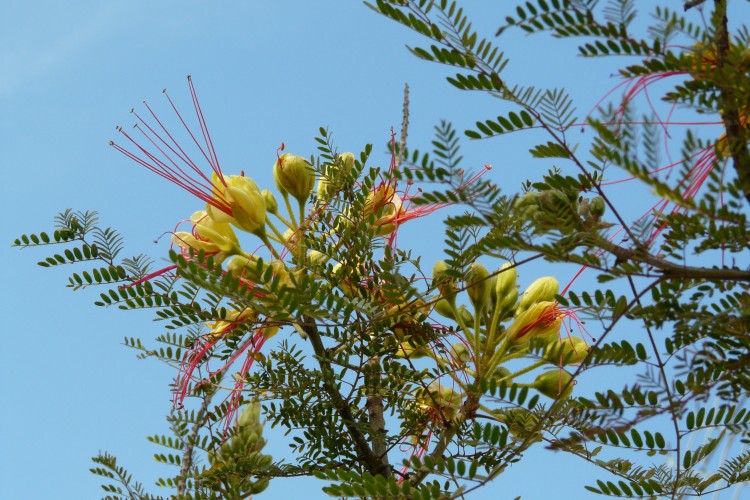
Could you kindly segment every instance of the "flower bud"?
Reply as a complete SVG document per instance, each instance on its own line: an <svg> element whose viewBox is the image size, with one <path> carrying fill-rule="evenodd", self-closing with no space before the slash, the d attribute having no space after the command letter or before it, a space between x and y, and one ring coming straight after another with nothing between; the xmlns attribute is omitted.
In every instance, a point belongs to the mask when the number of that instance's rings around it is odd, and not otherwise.
<svg viewBox="0 0 750 500"><path fill-rule="evenodd" d="M510 263L506 263L501 267L496 275L495 288L495 293L498 298L504 298L508 293L517 288L517 274L515 266Z"/></svg>
<svg viewBox="0 0 750 500"><path fill-rule="evenodd" d="M240 428L245 427L253 425L257 425L260 421L260 404L258 401L254 401L247 404L244 409L240 414L238 420L238 424Z"/></svg>
<svg viewBox="0 0 750 500"><path fill-rule="evenodd" d="M527 310L517 315L514 321L507 330L506 334L508 341L514 344L519 344L526 343L533 338L540 338L544 340L550 341L555 338L559 331L562 320L555 302L544 301L535 303Z"/></svg>
<svg viewBox="0 0 750 500"><path fill-rule="evenodd" d="M559 283L554 277L544 277L536 280L527 288L522 297L517 310L517 314L524 311L533 305L534 303L546 301L554 301L555 297L559 290Z"/></svg>
<svg viewBox="0 0 750 500"><path fill-rule="evenodd" d="M277 214L278 208L278 204L274 195L269 190L265 189L261 191L264 199L266 210L269 213L273 214Z"/></svg>
<svg viewBox="0 0 750 500"><path fill-rule="evenodd" d="M474 308L476 314L480 314L488 302L490 297L490 287L489 272L485 266L477 262L473 262L469 267L466 274L467 293Z"/></svg>
<svg viewBox="0 0 750 500"><path fill-rule="evenodd" d="M457 362L464 363L468 363L471 359L471 354L467 346L462 342L457 342L452 345L449 353L452 360Z"/></svg>
<svg viewBox="0 0 750 500"><path fill-rule="evenodd" d="M206 326L210 328L208 336L211 339L220 338L231 332L240 323L248 323L255 322L258 317L258 312L250 308L246 308L242 311L236 310L231 310L227 312L223 319L212 322L207 322Z"/></svg>
<svg viewBox="0 0 750 500"><path fill-rule="evenodd" d="M353 153L349 152L346 152L339 155L339 159L341 167L340 173L342 177L347 177L351 172L355 164L355 158Z"/></svg>
<svg viewBox="0 0 750 500"><path fill-rule="evenodd" d="M559 364L560 366L571 365L579 365L587 355L589 348L585 341L579 337L567 337L552 341L547 346L544 353L543 358L553 364Z"/></svg>
<svg viewBox="0 0 750 500"><path fill-rule="evenodd" d="M307 255L307 261L308 265L312 267L316 267L324 264L328 258L326 255L321 252L314 250L310 250Z"/></svg>
<svg viewBox="0 0 750 500"><path fill-rule="evenodd" d="M334 195L336 191L336 187L328 175L324 175L319 178L317 187L316 192L318 199L324 200L328 200Z"/></svg>
<svg viewBox="0 0 750 500"><path fill-rule="evenodd" d="M457 291L457 287L453 282L453 278L447 274L448 267L446 261L439 261L434 264L432 276L433 278L433 283L438 289L442 297L443 298L451 303L455 303L455 298Z"/></svg>
<svg viewBox="0 0 750 500"><path fill-rule="evenodd" d="M604 215L606 205L603 198L598 196L590 200L589 204L590 210L591 215L598 218Z"/></svg>
<svg viewBox="0 0 750 500"><path fill-rule="evenodd" d="M512 437L518 440L530 440L533 442L542 441L541 431L537 428L539 420L538 416L524 408L511 408L503 412L501 419L507 426Z"/></svg>
<svg viewBox="0 0 750 500"><path fill-rule="evenodd" d="M538 375L533 384L533 387L542 394L553 399L564 399L569 397L573 391L572 377L569 373L561 369L555 369Z"/></svg>
<svg viewBox="0 0 750 500"><path fill-rule="evenodd" d="M435 304L434 309L437 313L444 317L455 321L456 319L450 304L446 299L440 298Z"/></svg>
<svg viewBox="0 0 750 500"><path fill-rule="evenodd" d="M310 164L302 157L287 153L282 155L275 163L273 169L273 174L277 187L282 194L288 193L302 203L306 201L312 191L315 181L315 173Z"/></svg>
<svg viewBox="0 0 750 500"><path fill-rule="evenodd" d="M259 259L253 255L248 257L240 255L235 255L229 262L226 267L227 271L239 276L244 274L245 272L250 271L253 273L257 273L257 263Z"/></svg>
<svg viewBox="0 0 750 500"><path fill-rule="evenodd" d="M302 243L302 233L298 230L288 229L283 233L284 247L299 261L305 253L306 250Z"/></svg>
<svg viewBox="0 0 750 500"><path fill-rule="evenodd" d="M511 371L507 368L503 366L498 366L492 374L492 378L499 382L502 381L509 381L509 377L512 375Z"/></svg>
<svg viewBox="0 0 750 500"><path fill-rule="evenodd" d="M417 359L426 357L428 354L427 348L424 346L420 346L412 345L412 343L407 340L399 344L397 350L395 354L396 357L408 359Z"/></svg>

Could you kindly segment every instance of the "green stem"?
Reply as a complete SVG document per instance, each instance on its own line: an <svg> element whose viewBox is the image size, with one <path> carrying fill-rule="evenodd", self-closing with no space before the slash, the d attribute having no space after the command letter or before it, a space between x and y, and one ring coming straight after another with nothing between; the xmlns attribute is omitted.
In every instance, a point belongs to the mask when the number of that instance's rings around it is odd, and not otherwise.
<svg viewBox="0 0 750 500"><path fill-rule="evenodd" d="M267 246L271 253L276 259L281 260L281 257L272 245L268 237L264 232L261 236L260 234L259 237L263 243Z"/></svg>
<svg viewBox="0 0 750 500"><path fill-rule="evenodd" d="M548 362L545 360L540 360L514 373L500 379L498 379L498 382L509 380L513 380L515 378L519 376L527 373L546 364Z"/></svg>
<svg viewBox="0 0 750 500"><path fill-rule="evenodd" d="M305 222L305 200L298 199L299 209L299 216L300 226L304 220Z"/></svg>
<svg viewBox="0 0 750 500"><path fill-rule="evenodd" d="M287 210L291 220L292 224L290 228L294 230L298 229L299 225L298 225L292 208L290 203L289 198L287 193L283 193L282 196L284 200Z"/></svg>
<svg viewBox="0 0 750 500"><path fill-rule="evenodd" d="M270 227L276 237L275 241L280 242L278 243L284 244L284 239L283 235L270 220L267 217L266 222L267 226Z"/></svg>

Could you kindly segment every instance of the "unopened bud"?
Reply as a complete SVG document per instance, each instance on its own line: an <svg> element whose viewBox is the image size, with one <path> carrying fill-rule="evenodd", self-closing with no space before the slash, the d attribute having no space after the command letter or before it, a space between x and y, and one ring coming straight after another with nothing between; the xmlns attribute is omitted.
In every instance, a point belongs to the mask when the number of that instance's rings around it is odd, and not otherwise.
<svg viewBox="0 0 750 500"><path fill-rule="evenodd" d="M561 369L556 369L540 374L533 383L533 387L542 394L553 399L564 399L569 397L573 391L572 377L569 373Z"/></svg>
<svg viewBox="0 0 750 500"><path fill-rule="evenodd" d="M524 311L533 305L534 303L548 301L553 301L559 290L559 283L554 277L544 277L536 280L527 288L522 297L517 310L519 312Z"/></svg>
<svg viewBox="0 0 750 500"><path fill-rule="evenodd" d="M314 250L310 250L307 255L307 260L308 264L312 267L316 267L321 265L325 263L328 258L326 255L321 252Z"/></svg>
<svg viewBox="0 0 750 500"><path fill-rule="evenodd" d="M468 347L462 342L457 342L452 345L450 351L450 355L453 360L462 363L468 363L471 359L471 354Z"/></svg>
<svg viewBox="0 0 750 500"><path fill-rule="evenodd" d="M434 284L438 289L442 297L451 303L455 303L455 298L457 291L457 287L453 282L453 278L447 274L448 268L446 261L439 261L434 264L432 276Z"/></svg>
<svg viewBox="0 0 750 500"><path fill-rule="evenodd" d="M476 314L480 314L483 309L488 302L490 297L490 287L489 272L485 266L477 262L473 262L469 267L466 274L467 293L471 302L474 307Z"/></svg>
<svg viewBox="0 0 750 500"><path fill-rule="evenodd" d="M278 210L278 205L275 197L268 189L260 191L264 199L267 212L276 215Z"/></svg>
<svg viewBox="0 0 750 500"><path fill-rule="evenodd" d="M350 174L354 166L355 162L355 158L352 152L345 152L340 155L339 159L341 167L341 176L346 177Z"/></svg>
<svg viewBox="0 0 750 500"><path fill-rule="evenodd" d="M515 266L510 263L505 263L500 269L496 275L495 292L498 298L504 298L508 293L517 288L517 274Z"/></svg>
<svg viewBox="0 0 750 500"><path fill-rule="evenodd" d="M315 181L315 174L310 164L302 157L287 153L282 155L275 163L273 169L273 174L277 187L282 194L288 193L301 202L305 202L312 191Z"/></svg>
<svg viewBox="0 0 750 500"><path fill-rule="evenodd" d="M590 212L593 217L600 217L604 214L606 206L603 197L597 196L590 200L589 206L590 208Z"/></svg>
<svg viewBox="0 0 750 500"><path fill-rule="evenodd" d="M558 339L548 344L543 356L545 360L553 364L559 364L560 366L571 365L579 365L587 355L589 348L585 341L579 337L565 337L567 338Z"/></svg>

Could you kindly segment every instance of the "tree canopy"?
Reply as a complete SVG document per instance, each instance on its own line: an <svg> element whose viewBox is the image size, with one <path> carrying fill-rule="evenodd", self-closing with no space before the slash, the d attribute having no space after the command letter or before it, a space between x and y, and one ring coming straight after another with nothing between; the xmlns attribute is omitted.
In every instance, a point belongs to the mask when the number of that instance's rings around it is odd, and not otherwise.
<svg viewBox="0 0 750 500"><path fill-rule="evenodd" d="M606 496L683 498L739 487L750 478L748 439L749 284L747 204L750 199L750 77L750 32L731 17L727 0L682 2L681 9L626 0L535 0L521 3L491 34L478 33L457 1L381 0L368 4L375 12L422 35L425 43L408 48L416 58L445 66L453 88L482 94L497 110L461 134L447 120L436 125L434 140L426 147L409 143L409 93L405 88L403 121L386 145L392 159L386 168L371 164L372 145L355 152L340 151L332 131L320 128L315 155L297 155L278 148L271 187L257 184L248 174L222 170L192 79L187 78L194 110L179 109L165 93L175 114L165 118L147 105L135 112L137 128L119 131L112 148L197 197L191 218L171 233L173 245L166 268L144 255L125 257L121 233L101 225L97 212L68 210L56 216L53 231L21 235L15 246L53 248L39 266L76 265L68 284L73 290L104 286L96 305L127 310L152 310L165 329L156 339L126 338L125 345L173 367L171 434L149 438L165 450L155 458L174 467L174 474L158 481L177 498L244 498L262 492L271 480L314 475L327 495L370 498L458 498L502 481L502 474L532 447L543 446L600 468L600 477L582 479L578 488ZM619 83L586 115L553 80L532 87L508 79L501 38L513 30L577 41L579 56L620 60ZM546 162L548 172L519 186L500 185L490 166L464 166L461 149L467 140L489 140L533 130L544 138L529 150L529 159ZM437 217L454 207L444 219L444 261L422 262L420 249L399 246L399 231L425 217ZM157 499L108 453L101 453L92 471L104 479L105 498ZM263 425L288 429L289 457L264 454ZM516 274L525 264L543 259L550 271L521 289ZM627 181L644 190L637 203L612 194L613 186ZM557 269L578 269L571 280L558 282ZM653 8L646 22L635 7Z"/></svg>

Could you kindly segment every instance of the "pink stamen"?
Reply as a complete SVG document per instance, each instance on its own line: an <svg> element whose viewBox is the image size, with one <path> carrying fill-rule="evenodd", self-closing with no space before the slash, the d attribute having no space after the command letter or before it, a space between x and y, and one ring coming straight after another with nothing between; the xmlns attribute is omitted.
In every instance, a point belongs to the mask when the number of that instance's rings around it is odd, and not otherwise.
<svg viewBox="0 0 750 500"><path fill-rule="evenodd" d="M133 153L112 141L110 143L115 149L137 163L189 192L203 201L232 216L231 207L217 190L212 179L201 170L180 145L151 107L144 100L144 105L164 135L161 134L142 117L133 110L138 122L135 127L151 145L158 154L153 153L141 145L119 126L117 130L134 145L143 157ZM186 122L166 90L163 93L188 134L221 183L226 187L226 181L223 175L213 143L191 77L188 78L189 87L204 144L202 145Z"/></svg>

